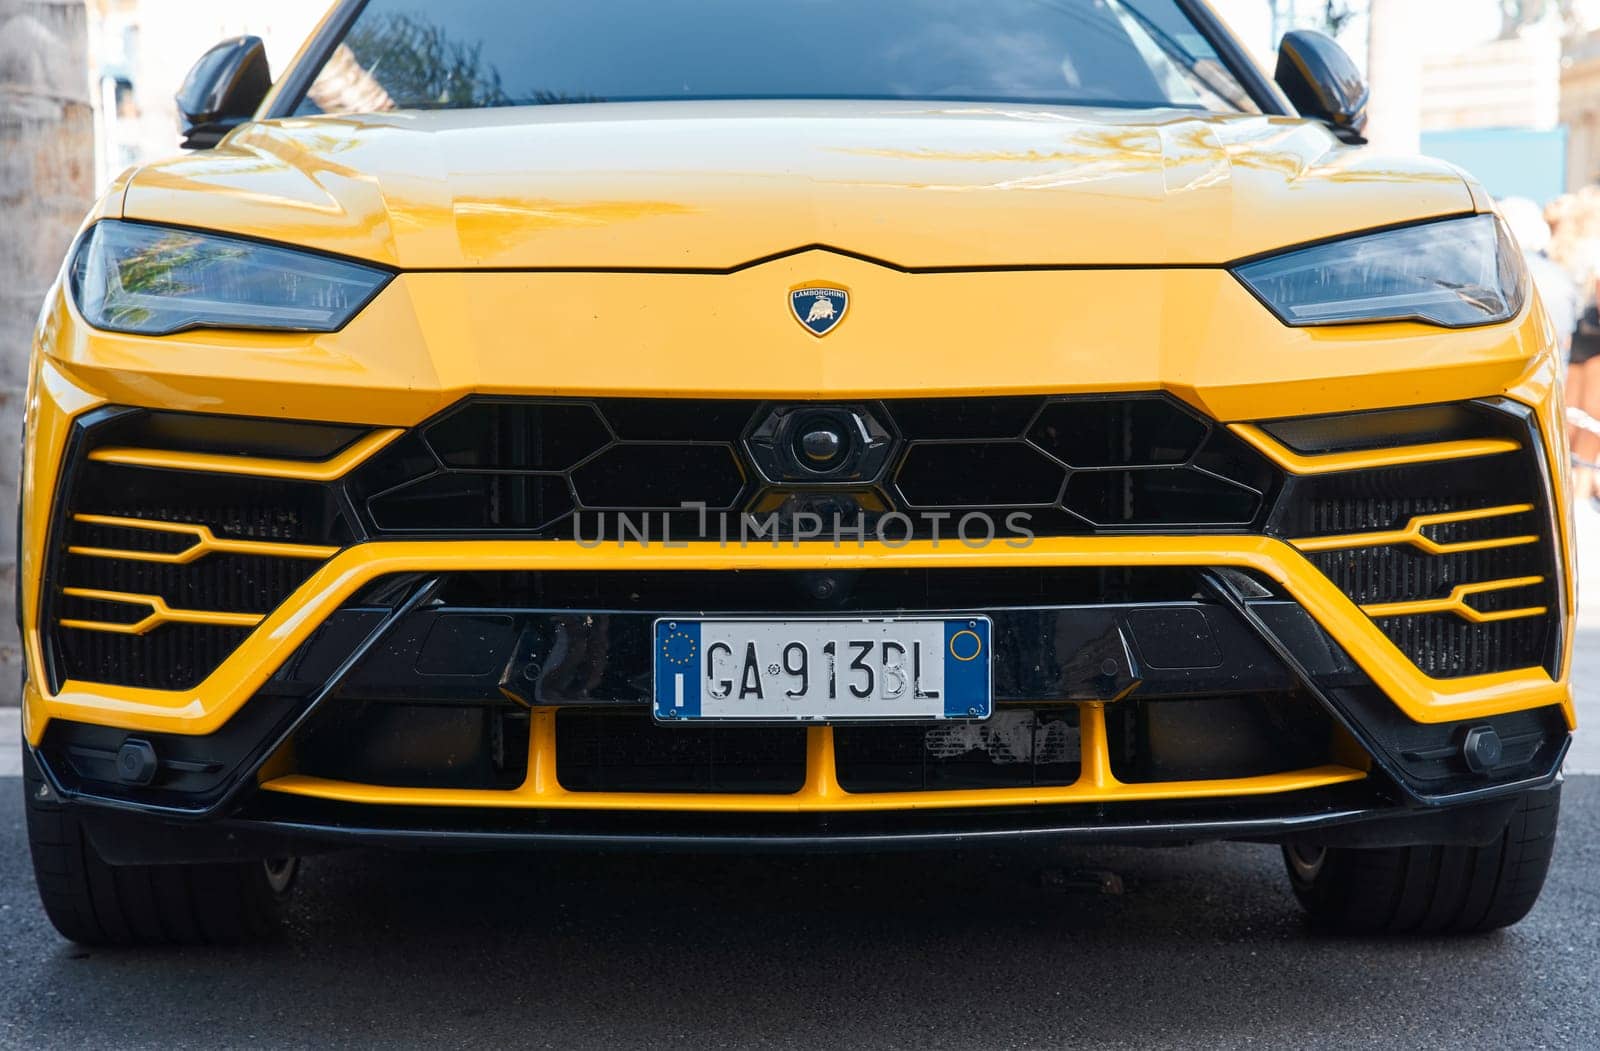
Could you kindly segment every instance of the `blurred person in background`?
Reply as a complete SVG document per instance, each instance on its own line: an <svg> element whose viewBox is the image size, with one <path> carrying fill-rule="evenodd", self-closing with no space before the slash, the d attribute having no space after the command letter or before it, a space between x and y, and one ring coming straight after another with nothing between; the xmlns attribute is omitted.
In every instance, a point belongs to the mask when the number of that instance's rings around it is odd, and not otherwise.
<svg viewBox="0 0 1600 1051"><path fill-rule="evenodd" d="M1499 211L1521 248L1534 284L1555 328L1564 359L1570 354L1573 335L1579 316L1578 285L1567 269L1548 255L1553 233L1543 210L1534 201L1521 197L1509 197L1498 202Z"/></svg>
<svg viewBox="0 0 1600 1051"><path fill-rule="evenodd" d="M1545 213L1552 233L1544 254L1565 268L1585 297L1571 338L1566 379L1566 405L1581 411L1588 419L1573 424L1569 431L1574 460L1574 490L1577 503L1589 502L1600 510L1600 435L1593 428L1600 419L1600 315L1595 300L1600 284L1600 188L1590 186L1556 200ZM1509 213L1505 218L1526 252L1529 244ZM1553 307L1549 310L1558 327L1561 323Z"/></svg>
<svg viewBox="0 0 1600 1051"><path fill-rule="evenodd" d="M1593 428L1600 419L1600 311L1592 303L1580 317L1572 341L1566 385L1566 404L1585 413L1588 418L1574 424L1570 433L1574 460L1574 487L1577 500L1590 502L1600 511L1600 435Z"/></svg>

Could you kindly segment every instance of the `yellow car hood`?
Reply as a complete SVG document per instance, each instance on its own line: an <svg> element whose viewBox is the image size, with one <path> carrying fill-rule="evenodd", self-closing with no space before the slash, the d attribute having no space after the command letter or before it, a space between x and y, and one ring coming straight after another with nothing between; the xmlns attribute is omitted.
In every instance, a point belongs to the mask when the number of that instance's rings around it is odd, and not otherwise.
<svg viewBox="0 0 1600 1051"><path fill-rule="evenodd" d="M603 104L286 119L246 125L218 149L147 166L131 178L121 207L125 217L234 231L414 269L489 268L730 268L802 246L823 245L906 268L1054 265L1215 264L1352 230L1473 210L1473 194L1454 168L1417 158L1397 160L1342 146L1320 125L1292 119L1143 110L898 103L744 102Z"/></svg>

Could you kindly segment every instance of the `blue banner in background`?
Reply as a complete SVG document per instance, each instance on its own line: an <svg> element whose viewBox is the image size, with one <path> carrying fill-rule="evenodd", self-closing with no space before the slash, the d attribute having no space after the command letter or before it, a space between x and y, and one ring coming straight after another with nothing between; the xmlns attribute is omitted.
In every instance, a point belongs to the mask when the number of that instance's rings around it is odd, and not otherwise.
<svg viewBox="0 0 1600 1051"><path fill-rule="evenodd" d="M1421 153L1456 164L1479 179L1494 198L1525 197L1543 206L1565 192L1568 136L1566 127L1545 130L1518 128L1478 129L1424 132L1421 137Z"/></svg>

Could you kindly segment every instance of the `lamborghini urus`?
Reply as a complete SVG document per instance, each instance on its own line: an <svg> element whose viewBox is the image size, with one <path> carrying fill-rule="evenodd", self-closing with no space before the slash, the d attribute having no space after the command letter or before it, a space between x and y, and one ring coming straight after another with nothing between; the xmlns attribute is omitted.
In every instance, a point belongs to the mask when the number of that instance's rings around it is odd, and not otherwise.
<svg viewBox="0 0 1600 1051"><path fill-rule="evenodd" d="M1550 857L1569 733L1572 578L1552 329L1484 188L1450 165L1362 148L1367 91L1352 61L1326 36L1291 32L1269 79L1201 0L785 1L340 0L275 80L259 39L229 39L199 60L179 95L187 155L127 171L92 209L43 308L30 365L21 536L26 811L41 896L59 931L81 943L231 940L269 931L302 856L346 845L821 851L1043 843L1247 840L1281 844L1295 893L1320 927L1375 932L1472 932L1516 923L1536 901Z"/></svg>

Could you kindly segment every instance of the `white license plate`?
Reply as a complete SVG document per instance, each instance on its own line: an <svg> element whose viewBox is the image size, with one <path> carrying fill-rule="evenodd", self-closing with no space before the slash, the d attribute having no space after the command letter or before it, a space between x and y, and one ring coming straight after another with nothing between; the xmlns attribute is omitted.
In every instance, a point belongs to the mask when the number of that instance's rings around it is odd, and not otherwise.
<svg viewBox="0 0 1600 1051"><path fill-rule="evenodd" d="M663 721L720 720L771 720L836 721L902 719L984 719L992 709L991 623L986 617L938 618L746 620L661 618L655 622L654 713Z"/></svg>

